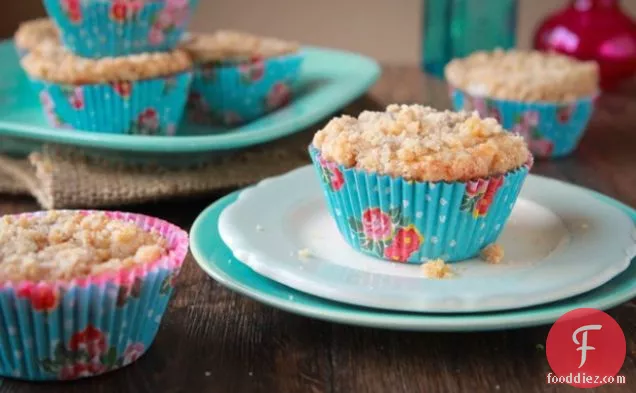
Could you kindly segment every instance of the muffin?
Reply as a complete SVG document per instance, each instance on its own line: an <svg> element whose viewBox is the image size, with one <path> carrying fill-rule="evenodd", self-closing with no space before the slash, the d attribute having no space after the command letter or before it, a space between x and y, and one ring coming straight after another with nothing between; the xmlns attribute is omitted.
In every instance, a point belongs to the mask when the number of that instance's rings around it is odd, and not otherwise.
<svg viewBox="0 0 636 393"><path fill-rule="evenodd" d="M599 69L595 62L582 61L560 54L535 51L506 51L497 50L492 52L477 52L465 58L452 60L445 68L445 75L449 84L454 108L458 110L476 110L483 116L496 117L505 128L524 136L533 154L537 157L556 157L568 155L575 149L582 137L593 112L594 103L599 91Z"/></svg>
<svg viewBox="0 0 636 393"><path fill-rule="evenodd" d="M189 239L184 231L166 222L154 218L127 213L87 211L51 211L8 216L0 218L0 312L3 322L0 327L0 375L27 380L66 380L98 375L130 364L143 354L153 342L174 287L174 283L187 253Z"/></svg>
<svg viewBox="0 0 636 393"><path fill-rule="evenodd" d="M190 53L196 65L189 103L189 113L192 120L199 123L224 124L229 126L241 124L258 118L289 103L291 98L292 91L291 87L297 78L301 68L303 57L299 50L298 44L273 38L261 37L241 32L221 30L213 34L193 34L184 45L184 49Z"/></svg>
<svg viewBox="0 0 636 393"><path fill-rule="evenodd" d="M20 57L22 57L37 46L43 42L48 41L55 43L59 42L59 33L53 21L47 18L40 18L21 23L14 36L14 42L17 50Z"/></svg>
<svg viewBox="0 0 636 393"><path fill-rule="evenodd" d="M39 96L49 125L88 131L120 134L151 135L174 135L183 113L192 77L191 67L192 63L187 53L179 49L163 53L150 53L113 58L87 59L75 56L59 45L42 45L37 47L28 55L22 59L22 65L31 79L34 88Z"/></svg>
<svg viewBox="0 0 636 393"><path fill-rule="evenodd" d="M420 263L437 259L452 262L474 257L486 246L496 241L510 214L532 162L532 157L522 137L506 131L492 118L481 119L477 113L440 111L418 105L389 105L385 112L362 112L357 118L344 116L333 119L315 135L309 149L312 160L320 179L328 207L344 240L356 250L381 259L398 262Z"/></svg>
<svg viewBox="0 0 636 393"><path fill-rule="evenodd" d="M44 5L50 17L55 21L61 32L61 39L71 52L79 56L89 58L116 57L149 52L171 51L178 45L189 24L199 0L44 0Z"/></svg>

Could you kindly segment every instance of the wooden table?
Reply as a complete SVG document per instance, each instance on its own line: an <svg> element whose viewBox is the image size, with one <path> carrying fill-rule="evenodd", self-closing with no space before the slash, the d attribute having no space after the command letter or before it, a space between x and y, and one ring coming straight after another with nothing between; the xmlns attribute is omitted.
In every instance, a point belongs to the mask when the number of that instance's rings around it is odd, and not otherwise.
<svg viewBox="0 0 636 393"><path fill-rule="evenodd" d="M92 388L97 392L264 392L431 392L572 392L578 390L562 385L546 385L546 374L551 371L542 348L549 328L543 327L485 333L431 333L397 332L346 326L304 318L265 306L226 290L206 276L189 256L179 280L177 291L154 344L147 354L135 364L123 370L85 381L60 384L37 384L0 380L0 393L45 392L85 392ZM562 160L536 163L533 172L568 181L603 192L632 206L636 204L636 89L631 88L604 97L590 128L579 149L573 156ZM370 94L371 100L382 106L391 102L425 102L426 91L422 77L414 68L389 68ZM623 328L627 341L627 357L620 373L626 377L628 385L599 387L598 392L636 392L636 303L630 302L610 311ZM203 199L129 207L125 209L163 217L187 229L201 210L221 195L215 195ZM0 214L38 209L32 200L2 197Z"/></svg>

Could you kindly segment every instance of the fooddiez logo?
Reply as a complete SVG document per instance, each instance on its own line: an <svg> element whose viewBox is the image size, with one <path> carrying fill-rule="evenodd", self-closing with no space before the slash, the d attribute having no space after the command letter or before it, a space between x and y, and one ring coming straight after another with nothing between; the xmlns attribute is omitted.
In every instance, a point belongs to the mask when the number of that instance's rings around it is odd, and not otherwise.
<svg viewBox="0 0 636 393"><path fill-rule="evenodd" d="M626 343L623 331L615 320L610 316L602 311L589 308L581 308L566 313L556 321L549 332L546 344L546 351L548 362L553 372L547 375L547 384L565 383L575 387L584 388L598 387L607 384L625 384L625 376L617 375L624 362L626 355Z"/></svg>

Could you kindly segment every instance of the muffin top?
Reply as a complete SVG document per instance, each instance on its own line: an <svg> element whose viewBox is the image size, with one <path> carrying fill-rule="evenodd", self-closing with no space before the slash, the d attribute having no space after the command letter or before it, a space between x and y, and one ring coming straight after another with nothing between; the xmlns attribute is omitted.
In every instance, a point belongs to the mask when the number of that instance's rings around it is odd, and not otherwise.
<svg viewBox="0 0 636 393"><path fill-rule="evenodd" d="M58 42L59 33L57 28L51 19L47 18L40 18L24 22L20 25L14 36L15 44L20 48L31 50L42 42L45 41L49 41Z"/></svg>
<svg viewBox="0 0 636 393"><path fill-rule="evenodd" d="M75 85L107 83L115 81L133 81L167 76L187 70L193 65L189 56L185 51L178 49L168 52L146 53L120 57L107 57L100 59L92 59L82 58L72 54L61 45L48 43L43 43L35 48L21 60L23 68L34 78L50 82Z"/></svg>
<svg viewBox="0 0 636 393"><path fill-rule="evenodd" d="M267 37L261 37L247 33L229 30L221 30L211 34L197 33L193 33L183 46L190 54L195 62L201 63L216 62L241 62L255 57L262 58L268 58L293 53L299 51L299 46L297 43L284 41L279 39Z"/></svg>
<svg viewBox="0 0 636 393"><path fill-rule="evenodd" d="M127 268L135 265L154 262L168 253L166 240L154 233L145 231L133 223L111 219L104 213L93 213L87 214L74 211L57 212L52 210L44 215L5 216L0 221L0 278L10 281L25 280L67 280Z"/></svg>
<svg viewBox="0 0 636 393"><path fill-rule="evenodd" d="M321 130L316 133L312 145L319 150L322 158L335 163L393 177L400 177L414 181L461 181L502 174L525 164L531 156L526 144L521 136L505 131L493 118L481 119L477 113L441 111L419 105L394 105L388 106L385 112L363 111L357 118L344 116L333 119Z"/></svg>
<svg viewBox="0 0 636 393"><path fill-rule="evenodd" d="M465 58L452 60L445 68L445 76L450 84L476 96L486 96L499 99L522 101L569 101L594 95L599 91L599 69L597 63L590 61L581 61L561 54L532 51L513 50L509 51L496 50L491 52L476 52Z"/></svg>

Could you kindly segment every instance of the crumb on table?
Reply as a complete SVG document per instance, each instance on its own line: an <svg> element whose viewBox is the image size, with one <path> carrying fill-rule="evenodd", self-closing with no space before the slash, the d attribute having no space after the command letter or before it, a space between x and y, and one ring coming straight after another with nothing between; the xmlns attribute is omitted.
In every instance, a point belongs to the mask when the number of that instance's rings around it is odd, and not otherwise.
<svg viewBox="0 0 636 393"><path fill-rule="evenodd" d="M258 232L262 232L264 231L264 227L262 225L258 225L257 223L256 227L256 231Z"/></svg>
<svg viewBox="0 0 636 393"><path fill-rule="evenodd" d="M421 268L424 273L425 277L432 279L444 279L453 277L455 275L454 271L451 266L447 264L441 259L434 259L436 260L431 260L421 265Z"/></svg>
<svg viewBox="0 0 636 393"><path fill-rule="evenodd" d="M482 250L480 255L482 259L489 263L494 264L498 264L503 260L504 254L504 249L501 245L493 243L487 246Z"/></svg>

